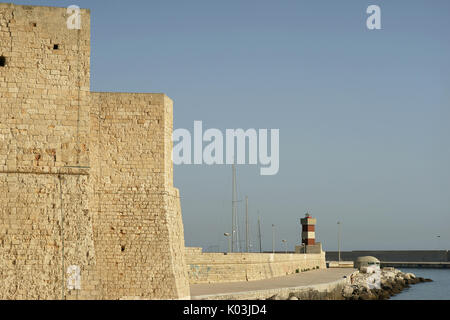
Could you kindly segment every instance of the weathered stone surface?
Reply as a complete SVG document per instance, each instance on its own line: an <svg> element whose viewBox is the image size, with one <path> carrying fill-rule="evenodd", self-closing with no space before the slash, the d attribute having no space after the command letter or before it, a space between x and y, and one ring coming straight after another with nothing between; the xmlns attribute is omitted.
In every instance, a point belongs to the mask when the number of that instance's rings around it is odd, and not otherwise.
<svg viewBox="0 0 450 320"><path fill-rule="evenodd" d="M82 25L80 30L69 30L66 23L68 16L66 8L35 7L0 3L0 56L5 56L6 64L0 71L0 299L138 299L185 298L190 295L184 252L184 238L178 189L173 188L172 147L172 100L162 94L90 93L90 12L82 9ZM67 268L73 265L81 268L81 290L71 290L68 286Z"/></svg>
<svg viewBox="0 0 450 320"><path fill-rule="evenodd" d="M259 280L299 273L305 270L326 269L325 253L317 254L296 254L244 253L231 253L227 254L219 253L203 253L201 248L186 248L186 260L188 268L189 280L190 284L207 283L211 283Z"/></svg>

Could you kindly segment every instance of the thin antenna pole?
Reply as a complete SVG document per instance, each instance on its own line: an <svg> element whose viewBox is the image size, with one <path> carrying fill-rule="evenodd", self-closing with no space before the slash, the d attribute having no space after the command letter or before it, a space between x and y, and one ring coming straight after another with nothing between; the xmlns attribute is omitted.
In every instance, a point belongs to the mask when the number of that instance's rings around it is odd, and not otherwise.
<svg viewBox="0 0 450 320"><path fill-rule="evenodd" d="M262 242L261 227L261 223L260 219L261 221L259 214L259 210L258 213L258 228L259 244L259 250L261 254L262 252Z"/></svg>
<svg viewBox="0 0 450 320"><path fill-rule="evenodd" d="M249 225L248 208L248 196L246 196L246 248L247 254L249 251Z"/></svg>
<svg viewBox="0 0 450 320"><path fill-rule="evenodd" d="M236 242L237 246L236 250L237 252L241 252L242 246L240 238L242 237L240 237L239 222L239 216L237 208L237 204L236 207L236 220L235 218L236 224Z"/></svg>
<svg viewBox="0 0 450 320"><path fill-rule="evenodd" d="M272 253L275 253L275 226L276 225L272 224Z"/></svg>
<svg viewBox="0 0 450 320"><path fill-rule="evenodd" d="M341 222L339 221L337 222L338 226L338 260L340 264L341 258L341 250L340 246L341 238Z"/></svg>
<svg viewBox="0 0 450 320"><path fill-rule="evenodd" d="M232 168L232 235L231 233L232 241L231 252L234 252L237 238L237 220L236 222L237 216L237 210L236 206L237 202L236 181L236 167L233 163Z"/></svg>

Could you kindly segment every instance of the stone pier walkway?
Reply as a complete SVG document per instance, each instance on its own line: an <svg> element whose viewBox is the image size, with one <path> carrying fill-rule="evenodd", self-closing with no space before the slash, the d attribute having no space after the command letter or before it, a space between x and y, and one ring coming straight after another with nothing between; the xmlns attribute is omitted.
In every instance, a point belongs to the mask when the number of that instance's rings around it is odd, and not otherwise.
<svg viewBox="0 0 450 320"><path fill-rule="evenodd" d="M282 292L294 291L312 289L322 291L332 290L337 285L339 285L347 281L351 274L357 270L350 268L333 268L329 269L315 270L286 276L263 280L244 282L221 283L211 284L194 284L190 286L191 292L191 298L194 300L213 299L263 299Z"/></svg>

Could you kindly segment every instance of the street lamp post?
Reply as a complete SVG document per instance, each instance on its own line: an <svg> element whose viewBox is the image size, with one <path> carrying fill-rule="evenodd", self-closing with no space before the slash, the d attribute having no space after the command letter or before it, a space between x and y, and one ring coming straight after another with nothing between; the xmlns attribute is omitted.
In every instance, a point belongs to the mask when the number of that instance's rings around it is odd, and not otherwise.
<svg viewBox="0 0 450 320"><path fill-rule="evenodd" d="M229 233L224 233L224 236L228 238L228 253L232 252L231 251L231 236L230 238L231 234Z"/></svg>
<svg viewBox="0 0 450 320"><path fill-rule="evenodd" d="M339 221L337 222L338 228L338 260L340 265L341 258L340 245L341 229L341 224L343 224Z"/></svg>
<svg viewBox="0 0 450 320"><path fill-rule="evenodd" d="M285 246L285 252L287 255L287 240L283 239L282 242Z"/></svg>
<svg viewBox="0 0 450 320"><path fill-rule="evenodd" d="M273 237L272 241L273 239L272 244L272 252L275 253L275 226L276 225L272 224L272 229Z"/></svg>

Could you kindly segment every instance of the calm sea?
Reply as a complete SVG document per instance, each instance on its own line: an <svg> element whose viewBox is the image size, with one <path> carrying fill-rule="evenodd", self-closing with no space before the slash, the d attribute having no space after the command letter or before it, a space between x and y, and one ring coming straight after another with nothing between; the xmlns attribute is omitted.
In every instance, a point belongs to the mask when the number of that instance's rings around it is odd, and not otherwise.
<svg viewBox="0 0 450 320"><path fill-rule="evenodd" d="M419 277L428 278L432 279L434 282L416 284L406 289L399 294L391 298L391 300L450 300L450 269L428 269L398 268L404 272L410 272Z"/></svg>

